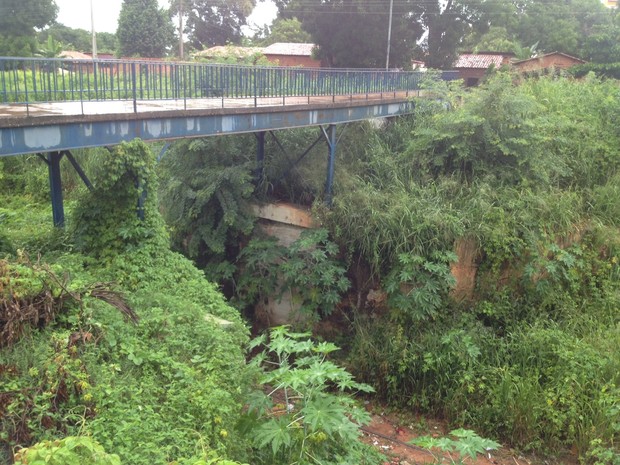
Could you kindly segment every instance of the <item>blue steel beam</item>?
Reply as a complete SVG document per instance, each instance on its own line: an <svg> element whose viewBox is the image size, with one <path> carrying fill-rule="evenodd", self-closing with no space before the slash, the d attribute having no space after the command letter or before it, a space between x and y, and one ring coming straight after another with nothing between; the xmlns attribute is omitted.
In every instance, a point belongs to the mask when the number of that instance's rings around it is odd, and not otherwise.
<svg viewBox="0 0 620 465"><path fill-rule="evenodd" d="M264 174L265 143L265 131L260 131L255 134L257 141L256 163L256 168L254 172L254 179L256 184L260 184L262 182Z"/></svg>
<svg viewBox="0 0 620 465"><path fill-rule="evenodd" d="M382 117L392 117L412 113L415 102L404 100L380 103L362 102L344 102L332 104L266 108L248 108L141 113L135 114L117 114L73 117L49 116L15 120L5 127L0 128L0 156L59 151L100 146L111 146L137 138L147 141L169 140L285 129L307 126L329 125Z"/></svg>
<svg viewBox="0 0 620 465"><path fill-rule="evenodd" d="M70 151L64 151L63 154L65 155L88 189L92 191L93 190L93 186L86 174L78 163L73 156Z"/></svg>
<svg viewBox="0 0 620 465"><path fill-rule="evenodd" d="M329 152L326 183L325 190L325 202L329 208L332 204L333 185L335 166L335 159L337 142L336 135L336 125L329 125L329 135L322 126L321 129L328 144Z"/></svg>
<svg viewBox="0 0 620 465"><path fill-rule="evenodd" d="M64 216L63 199L61 176L60 165L60 161L64 154L60 152L51 152L47 154L47 159L51 197L53 220L54 226L59 227L63 227L65 218Z"/></svg>

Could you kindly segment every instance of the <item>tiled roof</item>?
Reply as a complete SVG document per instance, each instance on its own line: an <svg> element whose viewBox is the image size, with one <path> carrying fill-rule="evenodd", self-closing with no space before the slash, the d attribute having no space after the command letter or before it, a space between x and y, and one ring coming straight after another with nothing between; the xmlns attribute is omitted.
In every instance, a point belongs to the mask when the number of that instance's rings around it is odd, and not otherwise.
<svg viewBox="0 0 620 465"><path fill-rule="evenodd" d="M456 68L467 68L486 69L492 65L498 68L504 63L504 57L500 54L461 54L458 58L453 67Z"/></svg>
<svg viewBox="0 0 620 465"><path fill-rule="evenodd" d="M542 59L546 57L558 56L562 56L574 61L576 63L586 63L586 61L576 57L560 52L553 52L545 54L539 56L522 60L514 61L513 64L518 65L529 62L534 62Z"/></svg>
<svg viewBox="0 0 620 465"><path fill-rule="evenodd" d="M311 56L315 45L311 43L275 43L263 49L264 55L277 55L300 56Z"/></svg>
<svg viewBox="0 0 620 465"><path fill-rule="evenodd" d="M86 59L91 60L92 56L78 51L68 50L66 51L62 51L59 55L60 58L77 59Z"/></svg>
<svg viewBox="0 0 620 465"><path fill-rule="evenodd" d="M200 51L195 54L196 57L217 57L234 56L238 58L242 58L249 57L253 55L258 53L262 53L265 49L258 47L245 47L233 46L227 45L229 46L216 46Z"/></svg>

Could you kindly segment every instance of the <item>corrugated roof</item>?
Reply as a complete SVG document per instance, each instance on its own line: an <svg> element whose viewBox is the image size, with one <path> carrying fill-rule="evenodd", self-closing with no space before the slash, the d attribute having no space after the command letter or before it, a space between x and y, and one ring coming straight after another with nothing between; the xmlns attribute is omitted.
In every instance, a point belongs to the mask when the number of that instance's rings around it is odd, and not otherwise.
<svg viewBox="0 0 620 465"><path fill-rule="evenodd" d="M504 57L500 54L463 54L458 57L454 65L454 68L467 68L486 69L492 65L498 68L501 66L504 61Z"/></svg>
<svg viewBox="0 0 620 465"><path fill-rule="evenodd" d="M315 45L311 43L274 43L264 49L263 51L265 55L277 55L300 56L311 56Z"/></svg>

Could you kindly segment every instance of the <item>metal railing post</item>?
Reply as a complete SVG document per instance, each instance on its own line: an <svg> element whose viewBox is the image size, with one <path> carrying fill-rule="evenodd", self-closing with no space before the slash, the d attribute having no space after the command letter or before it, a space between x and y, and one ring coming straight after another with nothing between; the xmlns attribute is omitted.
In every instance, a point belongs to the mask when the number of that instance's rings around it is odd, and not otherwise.
<svg viewBox="0 0 620 465"><path fill-rule="evenodd" d="M254 107L257 107L257 78L258 80L257 72L257 68L253 68L252 71L253 81L253 85L254 91L253 89L254 97Z"/></svg>
<svg viewBox="0 0 620 465"><path fill-rule="evenodd" d="M131 70L132 78L132 87L133 103L133 107L134 113L137 113L137 99L136 78L136 63L132 62Z"/></svg>

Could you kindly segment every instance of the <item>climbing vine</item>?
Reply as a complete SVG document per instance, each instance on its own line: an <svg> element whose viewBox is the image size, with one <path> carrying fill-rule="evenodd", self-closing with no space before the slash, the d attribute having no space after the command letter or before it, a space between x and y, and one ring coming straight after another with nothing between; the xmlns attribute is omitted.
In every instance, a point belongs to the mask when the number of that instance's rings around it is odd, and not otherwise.
<svg viewBox="0 0 620 465"><path fill-rule="evenodd" d="M98 258L109 259L114 257L120 252L134 249L144 245L148 241L156 241L163 247L167 247L167 241L164 224L158 212L156 194L158 185L155 172L155 159L149 147L142 140L137 139L112 148L108 157L102 157L100 173L93 190L85 193L73 213L73 226L76 245L78 249Z"/></svg>

